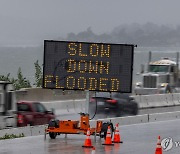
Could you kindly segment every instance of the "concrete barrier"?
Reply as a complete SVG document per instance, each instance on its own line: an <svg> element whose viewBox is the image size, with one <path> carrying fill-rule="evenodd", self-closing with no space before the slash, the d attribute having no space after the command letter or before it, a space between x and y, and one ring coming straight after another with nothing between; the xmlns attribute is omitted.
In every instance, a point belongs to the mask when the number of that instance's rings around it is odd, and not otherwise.
<svg viewBox="0 0 180 154"><path fill-rule="evenodd" d="M75 113L85 112L85 101L87 100L78 100L73 102Z"/></svg>
<svg viewBox="0 0 180 154"><path fill-rule="evenodd" d="M161 113L147 114L135 116L120 117L116 118L99 119L99 120L106 121L110 121L114 124L119 123L121 125L128 125L144 123L152 122L161 121L171 120L180 119L180 111L176 111L178 112L167 112ZM89 123L94 126L95 126L96 122L96 120L93 120Z"/></svg>
<svg viewBox="0 0 180 154"><path fill-rule="evenodd" d="M31 129L31 133L32 135L30 136L44 135L45 133L45 128L48 126L44 125L40 125L40 126L31 127L30 131Z"/></svg>
<svg viewBox="0 0 180 154"><path fill-rule="evenodd" d="M143 115L132 116L122 117L109 118L103 119L97 119L99 120L103 120L101 121L106 122L111 121L114 125L118 123L122 126L123 125L137 124L142 123L146 123L148 122L148 118L149 118L147 114ZM90 122L90 126L92 127L96 127L96 121L98 120L91 120Z"/></svg>
<svg viewBox="0 0 180 154"><path fill-rule="evenodd" d="M161 113L149 114L134 116L120 117L116 118L98 119L100 120L104 121L102 122L111 121L114 125L117 123L121 124L120 125L120 126L127 125L136 124L152 122L161 121L170 120L179 119L180 117L180 111L176 112L169 112ZM31 136L44 135L45 129L48 126L46 125L43 125L39 126L29 126L25 127L17 128L8 129L0 130L0 137L2 137L6 134L12 135L11 134L19 135L23 133L26 136ZM90 120L90 126L92 127L96 127L96 124L97 120Z"/></svg>
<svg viewBox="0 0 180 154"><path fill-rule="evenodd" d="M136 101L138 104L140 109L150 108L161 107L165 107L169 106L180 105L180 94L158 94L154 95L141 95L133 96ZM86 99L70 99L70 100L52 101L46 102L42 102L48 110L55 109L55 111L58 110L58 113L59 115L62 109L62 114L77 113L81 112L85 112L85 105Z"/></svg>
<svg viewBox="0 0 180 154"><path fill-rule="evenodd" d="M0 137L4 136L6 134L10 134L8 135L13 134L18 135L23 133L25 137L26 136L31 136L44 135L45 131L45 128L48 126L46 125L42 125L38 126L31 126L16 128L9 129L5 129L0 131ZM141 123L147 123L148 121L148 116L146 115L140 115L136 116L122 117L116 118L100 119L99 120L102 120L104 122L112 120L110 121L115 125L117 123L119 123L121 125L127 125ZM90 120L90 123L91 127L96 127L96 122L97 120Z"/></svg>
<svg viewBox="0 0 180 154"><path fill-rule="evenodd" d="M146 96L147 104L145 105L148 105L143 107L147 108L151 108L156 106L157 104L157 97L158 99L157 95L156 97L153 95L146 95L145 98Z"/></svg>
<svg viewBox="0 0 180 154"><path fill-rule="evenodd" d="M76 112L74 113L81 112L82 112L82 108L83 110L85 106L84 104L86 96L86 92L84 91L72 91L55 90L46 89L38 88L31 88L27 89L23 89L19 91L17 91L17 100L25 100L38 101L43 102L48 109L54 108L59 110L62 109L63 111L67 110L67 113ZM179 94L173 93L175 94L166 94L146 95L139 95L133 96L138 103L140 109L147 108L158 107L171 106L176 105L180 105L180 94L178 93ZM90 92L90 96L94 94L94 92Z"/></svg>
<svg viewBox="0 0 180 154"><path fill-rule="evenodd" d="M143 123L147 123L148 121L148 116L146 115L138 115L136 116L131 116L123 117L113 118L109 118L113 124L119 123L121 125L127 125L134 124Z"/></svg>
<svg viewBox="0 0 180 154"><path fill-rule="evenodd" d="M137 97L140 97L139 100L140 98L140 102L138 102L138 99L137 101L135 97L135 101L136 100L139 105L139 108L147 108L148 104L148 96L144 95L142 95Z"/></svg>
<svg viewBox="0 0 180 154"><path fill-rule="evenodd" d="M180 94L158 94L154 95L143 95L133 96L136 101L138 102L140 110L141 109L146 108L163 107L178 105L180 105Z"/></svg>
<svg viewBox="0 0 180 154"><path fill-rule="evenodd" d="M172 94L174 105L180 105L180 94L178 93L174 93Z"/></svg>
<svg viewBox="0 0 180 154"><path fill-rule="evenodd" d="M77 113L85 111L85 101L87 100L83 99L78 99L74 100L66 100L58 101L44 102L40 102L43 103L45 107L49 110L53 109L55 110L55 114L57 109L59 114L61 109L62 110L62 114L75 113Z"/></svg>
<svg viewBox="0 0 180 154"><path fill-rule="evenodd" d="M46 101L61 100L78 99L82 99L86 98L86 94L85 91L76 91L68 90L64 91L60 89L51 89L35 88L25 88L18 91L16 91L17 100L19 101L20 100L38 101ZM92 93L91 91L90 93Z"/></svg>
<svg viewBox="0 0 180 154"><path fill-rule="evenodd" d="M180 111L176 111L178 112L169 112L161 113L149 114L149 122L161 121L168 120L179 119L180 117Z"/></svg>
<svg viewBox="0 0 180 154"><path fill-rule="evenodd" d="M153 107L162 107L160 106L164 107L169 106L167 99L164 94L158 94L160 95L155 95L155 97L157 101L155 106Z"/></svg>
<svg viewBox="0 0 180 154"><path fill-rule="evenodd" d="M167 102L167 106L173 106L174 104L173 98L172 94L165 94L165 98Z"/></svg>
<svg viewBox="0 0 180 154"><path fill-rule="evenodd" d="M133 95L135 96L131 96L135 99L135 101L139 103L139 107L142 107L140 103L141 103L141 95Z"/></svg>

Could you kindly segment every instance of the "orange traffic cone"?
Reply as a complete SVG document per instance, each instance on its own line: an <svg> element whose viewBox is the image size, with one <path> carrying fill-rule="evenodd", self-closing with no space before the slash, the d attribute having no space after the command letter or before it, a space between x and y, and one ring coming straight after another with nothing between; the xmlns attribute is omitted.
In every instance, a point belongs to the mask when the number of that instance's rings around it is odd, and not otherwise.
<svg viewBox="0 0 180 154"><path fill-rule="evenodd" d="M162 148L160 138L160 136L158 136L157 144L156 147L155 154L162 154Z"/></svg>
<svg viewBox="0 0 180 154"><path fill-rule="evenodd" d="M124 143L120 140L121 138L120 139L119 127L119 123L117 123L115 128L114 137L113 143Z"/></svg>
<svg viewBox="0 0 180 154"><path fill-rule="evenodd" d="M103 145L115 145L113 144L112 144L111 135L111 130L110 126L108 126L107 135L106 136L105 143Z"/></svg>
<svg viewBox="0 0 180 154"><path fill-rule="evenodd" d="M88 128L86 138L84 144L85 145L81 147L89 148L93 148L90 137L90 128Z"/></svg>

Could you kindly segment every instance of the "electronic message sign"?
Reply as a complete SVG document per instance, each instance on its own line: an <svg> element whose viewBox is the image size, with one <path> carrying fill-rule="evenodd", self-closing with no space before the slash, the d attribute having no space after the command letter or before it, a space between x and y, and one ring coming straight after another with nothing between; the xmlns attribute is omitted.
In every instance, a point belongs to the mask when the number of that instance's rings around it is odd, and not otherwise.
<svg viewBox="0 0 180 154"><path fill-rule="evenodd" d="M130 93L132 89L132 77L133 65L134 49L134 45L130 44L115 44L101 43L79 42L64 41L44 40L44 53L43 76L43 88L53 89L74 90L85 90L105 92L117 92Z"/></svg>

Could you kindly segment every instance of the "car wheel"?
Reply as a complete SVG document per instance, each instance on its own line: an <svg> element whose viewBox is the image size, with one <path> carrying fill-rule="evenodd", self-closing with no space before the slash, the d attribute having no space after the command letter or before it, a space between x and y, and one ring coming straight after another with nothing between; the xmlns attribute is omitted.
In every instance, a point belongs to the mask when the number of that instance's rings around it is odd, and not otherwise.
<svg viewBox="0 0 180 154"><path fill-rule="evenodd" d="M57 133L51 132L49 132L49 135L51 139L55 139L57 135Z"/></svg>
<svg viewBox="0 0 180 154"><path fill-rule="evenodd" d="M118 117L122 116L122 112L123 108L121 105L119 105L116 110L116 117Z"/></svg>
<svg viewBox="0 0 180 154"><path fill-rule="evenodd" d="M34 126L33 122L29 122L29 124L27 125Z"/></svg>
<svg viewBox="0 0 180 154"><path fill-rule="evenodd" d="M137 115L138 113L138 106L136 104L133 108L132 113L133 115Z"/></svg>

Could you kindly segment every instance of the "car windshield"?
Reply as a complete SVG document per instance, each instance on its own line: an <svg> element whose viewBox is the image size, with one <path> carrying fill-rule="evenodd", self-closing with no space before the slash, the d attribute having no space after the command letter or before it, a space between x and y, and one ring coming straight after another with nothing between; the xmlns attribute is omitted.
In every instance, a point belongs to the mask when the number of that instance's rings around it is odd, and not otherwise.
<svg viewBox="0 0 180 154"><path fill-rule="evenodd" d="M41 112L42 113L46 112L46 109L42 104L38 103L33 103L33 106L36 112Z"/></svg>

